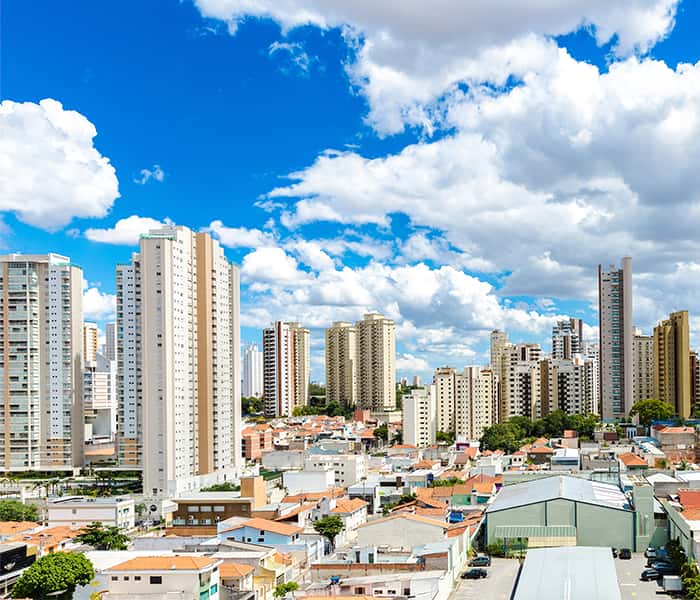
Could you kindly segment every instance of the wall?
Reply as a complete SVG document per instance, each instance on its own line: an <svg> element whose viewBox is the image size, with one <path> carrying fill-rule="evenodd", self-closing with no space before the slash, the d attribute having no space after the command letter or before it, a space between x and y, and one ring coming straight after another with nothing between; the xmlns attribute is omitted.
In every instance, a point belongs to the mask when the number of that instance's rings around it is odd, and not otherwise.
<svg viewBox="0 0 700 600"><path fill-rule="evenodd" d="M287 492L292 495L305 492L317 492L324 491L334 486L335 478L334 471L330 470L306 470L302 471L289 471L283 473L283 486L287 488Z"/></svg>
<svg viewBox="0 0 700 600"><path fill-rule="evenodd" d="M392 547L408 549L431 542L443 541L446 537L441 527L431 525L408 519L390 519L385 521L375 521L359 528L356 543L360 546L372 546L387 545Z"/></svg>
<svg viewBox="0 0 700 600"><path fill-rule="evenodd" d="M285 450L283 451L272 451L263 453L261 462L264 468L270 470L279 470L302 469L304 465L304 451L300 450Z"/></svg>

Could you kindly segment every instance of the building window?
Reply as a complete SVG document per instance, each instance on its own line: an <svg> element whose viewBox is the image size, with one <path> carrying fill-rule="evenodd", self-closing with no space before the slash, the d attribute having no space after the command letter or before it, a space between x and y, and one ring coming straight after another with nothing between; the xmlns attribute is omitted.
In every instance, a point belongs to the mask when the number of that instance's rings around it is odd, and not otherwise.
<svg viewBox="0 0 700 600"><path fill-rule="evenodd" d="M118 576L112 576L111 579L113 581L118 581Z"/></svg>
<svg viewBox="0 0 700 600"><path fill-rule="evenodd" d="M134 581L141 581L141 576L134 576Z"/></svg>
<svg viewBox="0 0 700 600"><path fill-rule="evenodd" d="M162 576L150 576L149 579L149 583L152 584L162 584Z"/></svg>

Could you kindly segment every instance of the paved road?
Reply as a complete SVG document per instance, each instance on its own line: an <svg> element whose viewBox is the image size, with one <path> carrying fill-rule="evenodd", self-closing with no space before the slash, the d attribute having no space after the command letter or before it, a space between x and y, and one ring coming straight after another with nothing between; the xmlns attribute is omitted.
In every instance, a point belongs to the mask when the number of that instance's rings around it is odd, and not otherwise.
<svg viewBox="0 0 700 600"><path fill-rule="evenodd" d="M647 559L640 553L634 553L631 560L626 560L614 559L616 566L622 600L651 600L653 599L662 600L670 597L664 593L656 581L644 582L639 579L641 573L646 566Z"/></svg>
<svg viewBox="0 0 700 600"><path fill-rule="evenodd" d="M519 565L518 560L512 559L492 558L492 567L487 567L488 575L485 579L475 580L459 580L449 600L509 600L512 592Z"/></svg>

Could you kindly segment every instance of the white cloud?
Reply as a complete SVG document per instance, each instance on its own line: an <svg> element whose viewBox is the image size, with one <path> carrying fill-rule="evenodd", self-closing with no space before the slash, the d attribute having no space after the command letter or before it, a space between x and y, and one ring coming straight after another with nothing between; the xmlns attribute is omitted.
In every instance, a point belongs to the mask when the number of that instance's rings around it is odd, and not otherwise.
<svg viewBox="0 0 700 600"><path fill-rule="evenodd" d="M221 220L216 220L211 222L205 231L214 234L220 241L222 245L231 248L256 248L260 246L268 246L275 244L274 236L267 232L264 232L258 229L250 229L243 227L228 227L223 224Z"/></svg>
<svg viewBox="0 0 700 600"><path fill-rule="evenodd" d="M19 103L7 100L0 103L0 211L12 211L21 220L32 225L50 230L64 226L76 217L103 217L108 213L115 199L119 197L118 183L114 167L92 144L97 132L95 127L86 117L75 111L65 110L57 100L45 99L36 104L31 102Z"/></svg>
<svg viewBox="0 0 700 600"><path fill-rule="evenodd" d="M144 185L148 182L152 180L159 182L163 182L165 178L165 173L159 165L155 164L150 169L146 168L140 170L138 177L134 178L134 182L140 185Z"/></svg>
<svg viewBox="0 0 700 600"><path fill-rule="evenodd" d="M306 278L306 274L299 270L296 260L279 247L260 247L244 257L241 271L244 279L253 283L273 284L278 285L283 284L300 285Z"/></svg>
<svg viewBox="0 0 700 600"><path fill-rule="evenodd" d="M268 55L270 57L281 54L288 56L289 60L295 67L297 72L305 75L309 73L312 61L302 44L297 42L282 42L276 41L268 46ZM287 66L280 69L286 74L289 72Z"/></svg>
<svg viewBox="0 0 700 600"><path fill-rule="evenodd" d="M83 313L86 320L102 321L115 319L116 301L116 295L101 292L98 287L87 287L83 293Z"/></svg>
<svg viewBox="0 0 700 600"><path fill-rule="evenodd" d="M667 35L673 26L678 0L572 0L568 2L504 0L484 2L406 0L400 3L377 2L369 0L194 0L203 15L236 24L248 16L274 19L283 27L283 33L301 25L314 25L321 28L342 27L348 44L356 50L355 60L346 65L350 77L368 99L370 107L369 122L381 133L395 133L407 124L430 127L439 109L435 100L451 93L458 82L482 81L496 74L499 80L518 73L529 61L538 60L539 51L529 46L531 37L558 36L586 27L601 46L615 38L614 53L619 56L645 51Z"/></svg>
<svg viewBox="0 0 700 600"><path fill-rule="evenodd" d="M116 222L113 227L101 229L97 228L89 228L84 233L85 237L91 241L119 245L134 245L138 244L140 235L148 233L152 229L156 229L172 222L167 217L163 222L147 217L143 217L136 215L132 215Z"/></svg>
<svg viewBox="0 0 700 600"><path fill-rule="evenodd" d="M425 359L409 353L404 353L402 354L398 354L396 358L396 369L398 373L417 374L427 373L433 370Z"/></svg>

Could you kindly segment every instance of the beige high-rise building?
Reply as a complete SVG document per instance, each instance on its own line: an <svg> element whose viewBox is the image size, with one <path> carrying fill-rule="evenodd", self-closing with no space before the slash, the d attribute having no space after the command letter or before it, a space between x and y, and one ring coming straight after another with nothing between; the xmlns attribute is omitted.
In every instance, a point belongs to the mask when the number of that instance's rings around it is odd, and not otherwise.
<svg viewBox="0 0 700 600"><path fill-rule="evenodd" d="M3 325L0 331L3 401L3 409L0 413L0 447L2 451L2 467L3 471L52 470L70 470L84 465L83 440L84 436L82 379L83 359L82 269L70 264L69 258L55 254L41 255L10 254L0 257L0 315Z"/></svg>
<svg viewBox="0 0 700 600"><path fill-rule="evenodd" d="M602 409L602 418L607 419L626 418L632 407L634 400L633 369L632 279L632 259L624 256L620 269L613 265L606 270L599 264L598 271L599 295L600 371L600 397Z"/></svg>
<svg viewBox="0 0 700 600"><path fill-rule="evenodd" d="M540 345L519 343L510 345L506 350L504 357L506 378L502 385L506 387L507 406L505 408L505 414L501 416L501 420L507 420L514 416L527 416L533 418L537 417L540 395L540 361L542 353Z"/></svg>
<svg viewBox="0 0 700 600"><path fill-rule="evenodd" d="M358 407L378 411L393 410L396 406L396 356L395 325L393 320L389 319L378 313L370 313L355 324L357 332L357 399Z"/></svg>
<svg viewBox="0 0 700 600"><path fill-rule="evenodd" d="M454 432L456 428L456 412L455 407L457 391L457 374L455 369L450 367L440 367L435 370L433 379L433 383L435 387L436 419L436 425L437 431L446 432Z"/></svg>
<svg viewBox="0 0 700 600"><path fill-rule="evenodd" d="M156 496L171 495L234 475L241 459L240 422L240 377L239 270L226 260L222 247L206 233L195 233L185 227L166 226L141 237L138 251L131 263L117 267L118 393L118 452L120 465L142 467L145 493Z"/></svg>
<svg viewBox="0 0 700 600"><path fill-rule="evenodd" d="M436 443L436 386L432 384L412 390L402 398L402 417L403 443L425 448Z"/></svg>
<svg viewBox="0 0 700 600"><path fill-rule="evenodd" d="M583 353L583 322L577 318L569 318L569 319L558 321L553 328L552 335L552 359L572 359L574 355Z"/></svg>
<svg viewBox="0 0 700 600"><path fill-rule="evenodd" d="M641 400L649 399L654 397L654 336L644 336L639 328L635 328L633 340L633 376L634 396L633 400L635 403Z"/></svg>
<svg viewBox="0 0 700 600"><path fill-rule="evenodd" d="M93 323L83 323L83 363L95 362L98 352L98 337L99 337L97 324Z"/></svg>
<svg viewBox="0 0 700 600"><path fill-rule="evenodd" d="M308 329L301 327L299 323L277 321L263 331L263 393L265 417L291 416L295 407L308 405L308 389L310 381L310 333Z"/></svg>
<svg viewBox="0 0 700 600"><path fill-rule="evenodd" d="M326 402L337 402L345 406L355 406L357 399L357 329L352 323L340 321L333 323L332 327L326 329L325 336L326 346L325 350L326 364Z"/></svg>
<svg viewBox="0 0 700 600"><path fill-rule="evenodd" d="M560 359L546 358L541 360L539 368L540 376L540 396L535 411L535 417L540 418L554 411L561 410L568 414L591 414L596 413L597 409L595 397L595 380L592 375L595 367L594 361L577 353L570 359Z"/></svg>
<svg viewBox="0 0 700 600"><path fill-rule="evenodd" d="M654 363L654 397L672 405L677 415L683 418L689 417L692 410L690 397L691 389L690 355L689 342L689 323L687 311L679 311L670 314L669 318L661 322L654 328L653 341Z"/></svg>
<svg viewBox="0 0 700 600"><path fill-rule="evenodd" d="M493 415L496 421L506 421L508 413L507 396L507 371L508 361L505 360L506 352L511 345L508 341L506 332L499 330L493 330L490 335L490 366L492 370L498 378L498 399L497 414Z"/></svg>

